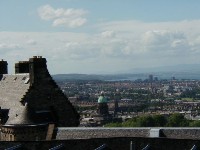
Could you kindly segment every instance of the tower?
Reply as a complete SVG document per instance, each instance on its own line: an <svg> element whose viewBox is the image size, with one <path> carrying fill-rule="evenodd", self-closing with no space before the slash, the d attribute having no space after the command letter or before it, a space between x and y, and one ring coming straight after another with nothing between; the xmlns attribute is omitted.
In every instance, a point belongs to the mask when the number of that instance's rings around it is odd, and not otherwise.
<svg viewBox="0 0 200 150"><path fill-rule="evenodd" d="M119 89L116 89L116 93L114 99L114 117L119 110L119 106L118 101L119 101L121 96L120 95Z"/></svg>
<svg viewBox="0 0 200 150"><path fill-rule="evenodd" d="M101 94L99 98L98 99L98 104L97 113L100 115L106 115L104 116L109 115L107 102L107 98L105 97L103 92L101 92Z"/></svg>

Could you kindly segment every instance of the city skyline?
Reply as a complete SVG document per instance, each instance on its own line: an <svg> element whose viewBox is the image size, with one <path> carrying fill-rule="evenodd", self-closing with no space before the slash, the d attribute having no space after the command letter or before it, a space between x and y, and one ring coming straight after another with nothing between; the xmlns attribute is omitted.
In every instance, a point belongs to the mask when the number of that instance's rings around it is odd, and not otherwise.
<svg viewBox="0 0 200 150"><path fill-rule="evenodd" d="M146 0L128 0L124 1L116 0L52 0L34 1L28 2L24 0L13 1L11 0L4 0L0 2L0 50L1 58L9 61L9 72L13 72L14 63L32 56L37 55L47 58L49 70L51 74L66 73L112 73L129 70L135 68L144 68L162 66L168 66L182 64L200 64L200 53L199 49L200 45L200 16L197 15L200 13L200 2L194 0L190 1L184 0L169 1L154 0L150 1Z"/></svg>

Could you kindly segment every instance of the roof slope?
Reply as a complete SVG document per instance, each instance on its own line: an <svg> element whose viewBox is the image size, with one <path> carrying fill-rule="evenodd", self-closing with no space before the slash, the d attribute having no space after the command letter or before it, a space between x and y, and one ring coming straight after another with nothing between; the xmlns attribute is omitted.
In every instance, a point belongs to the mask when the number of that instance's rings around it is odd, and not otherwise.
<svg viewBox="0 0 200 150"><path fill-rule="evenodd" d="M0 105L1 109L9 109L9 120L11 120L15 118L18 114L21 114L24 109L24 107L20 101L29 89L30 85L28 81L29 79L29 74L20 74L10 75L4 74L1 79L0 82Z"/></svg>

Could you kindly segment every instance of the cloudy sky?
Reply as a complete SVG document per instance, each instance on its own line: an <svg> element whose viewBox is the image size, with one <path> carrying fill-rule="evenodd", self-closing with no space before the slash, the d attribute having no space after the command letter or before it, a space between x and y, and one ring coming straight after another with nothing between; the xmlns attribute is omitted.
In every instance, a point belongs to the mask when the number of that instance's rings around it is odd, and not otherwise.
<svg viewBox="0 0 200 150"><path fill-rule="evenodd" d="M134 68L144 68L160 66L167 66L181 64L200 64L200 0L104 0L34 0L30 1L24 0L0 0L0 56L9 62L9 69L12 74L14 62L25 60L36 55L42 56L47 58L49 70L51 74L66 73L110 73L134 71Z"/></svg>

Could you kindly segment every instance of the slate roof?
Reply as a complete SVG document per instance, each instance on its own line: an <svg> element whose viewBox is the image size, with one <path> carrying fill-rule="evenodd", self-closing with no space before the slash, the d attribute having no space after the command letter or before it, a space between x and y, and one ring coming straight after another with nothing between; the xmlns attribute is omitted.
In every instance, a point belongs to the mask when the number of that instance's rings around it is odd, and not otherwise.
<svg viewBox="0 0 200 150"><path fill-rule="evenodd" d="M18 111L18 115L17 113L14 118L9 118L7 122L6 121L6 125L31 125L35 123L30 119L29 115L30 115L28 110L28 106L26 104L25 107L24 105L22 109L21 107L21 111Z"/></svg>
<svg viewBox="0 0 200 150"><path fill-rule="evenodd" d="M14 124L13 120L14 121L16 121L16 125L18 123L23 123L23 122L27 124L28 123L26 119L24 118L28 118L22 115L23 113L24 115L24 110L26 110L25 106L23 105L22 104L20 101L29 89L30 85L28 81L29 81L29 74L19 74L11 75L3 74L5 75L1 75L0 82L0 105L1 109L9 109L9 117L7 122L10 123ZM20 119L21 117L21 121Z"/></svg>

